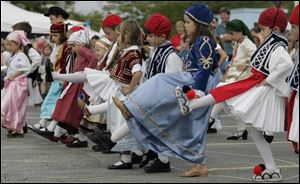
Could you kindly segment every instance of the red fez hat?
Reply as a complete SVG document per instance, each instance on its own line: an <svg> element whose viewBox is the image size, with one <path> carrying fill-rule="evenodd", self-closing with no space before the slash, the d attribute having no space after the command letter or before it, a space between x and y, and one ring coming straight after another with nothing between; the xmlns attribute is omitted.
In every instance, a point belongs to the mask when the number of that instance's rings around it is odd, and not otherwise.
<svg viewBox="0 0 300 184"><path fill-rule="evenodd" d="M69 29L73 32L74 32L82 30L83 30L85 29L81 26L73 26L73 27Z"/></svg>
<svg viewBox="0 0 300 184"><path fill-rule="evenodd" d="M271 7L263 11L260 15L258 22L261 25L266 26L272 28L273 28L276 26L278 26L280 28L281 32L284 32L287 26L288 20L287 16L284 11L280 8L275 7Z"/></svg>
<svg viewBox="0 0 300 184"><path fill-rule="evenodd" d="M150 32L157 36L160 36L164 34L168 37L170 34L172 30L172 24L170 20L165 16L160 14L161 13L155 13L146 21L145 26Z"/></svg>
<svg viewBox="0 0 300 184"><path fill-rule="evenodd" d="M56 24L52 24L50 28L50 32L53 33L66 33L67 29L67 26L63 23L54 23Z"/></svg>
<svg viewBox="0 0 300 184"><path fill-rule="evenodd" d="M102 27L111 27L119 25L123 20L121 17L115 14L109 14L103 21L102 23Z"/></svg>
<svg viewBox="0 0 300 184"><path fill-rule="evenodd" d="M300 26L299 25L299 5L297 5L292 12L290 16L290 23L293 24Z"/></svg>

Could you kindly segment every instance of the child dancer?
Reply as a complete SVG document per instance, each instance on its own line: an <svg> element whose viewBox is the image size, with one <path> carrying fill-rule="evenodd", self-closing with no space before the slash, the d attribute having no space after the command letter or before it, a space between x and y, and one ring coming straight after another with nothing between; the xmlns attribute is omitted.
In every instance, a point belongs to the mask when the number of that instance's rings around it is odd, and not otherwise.
<svg viewBox="0 0 300 184"><path fill-rule="evenodd" d="M56 126L54 130L54 139L59 139L60 135L61 137L60 130L61 130L60 126L68 130L69 134L73 135L78 132L78 128L81 120L83 116L83 114L79 107L77 103L77 98L80 93L85 93L82 89L83 83L69 83L65 82L63 91L60 95L53 112L51 117L52 121L50 125L54 125L58 123L59 126ZM68 40L68 44L72 47L73 51L77 53L77 56L73 70L73 72L82 72L86 68L96 68L97 59L94 53L92 52L89 38L87 30L81 30L71 34ZM78 140L70 144L65 145L71 147L87 147L87 142L85 136L79 134Z"/></svg>
<svg viewBox="0 0 300 184"><path fill-rule="evenodd" d="M265 41L255 52L251 59L252 73L248 78L219 87L212 90L209 95L189 101L185 101L185 96L178 100L180 107L180 111L185 115L192 111L202 107L211 105L222 102L226 103L232 113L243 121L252 125L251 132L251 136L256 145L258 150L262 157L265 163L265 169L260 173L255 174L252 181L280 181L282 177L279 170L276 165L273 158L270 146L271 139L263 135L263 131L279 132L283 131L285 114L285 98L289 93L289 88L286 82L286 78L291 72L293 65L290 57L287 51L288 42L284 36L280 34L286 29L287 23L287 17L282 9L274 7L267 9L261 13L258 22L260 25Z"/></svg>
<svg viewBox="0 0 300 184"><path fill-rule="evenodd" d="M66 67L68 62L67 58L69 58L72 54L72 49L68 46L66 42L67 40L66 33L67 29L65 24L61 23L56 23L58 24L52 24L50 28L51 36L51 41L55 43L55 45L57 46L53 47L58 49L53 49L51 56L52 55L57 56L55 57L51 57L50 55L50 62L54 64L53 65L55 70L60 72L61 73L66 73L67 71ZM41 107L41 113L40 115L41 119L38 123L33 126L32 130L38 133L39 133L39 130L45 127L48 120L50 120L53 111L60 94L63 87L63 83L57 80L52 82L50 88L46 97ZM46 129L53 133L55 126L51 127L47 127L50 129ZM46 77L46 82L47 80L47 75ZM53 52L56 52L56 54L54 53Z"/></svg>
<svg viewBox="0 0 300 184"><path fill-rule="evenodd" d="M28 41L25 35L24 31L14 31L8 35L6 39L7 43L7 48L11 53L12 55L9 62L7 72L7 77L3 80L5 80L4 88L1 92L1 126L8 130L7 138L19 137L23 137L23 124L25 120L26 109L28 94L28 82L26 77L30 70L30 63L26 55L22 51L22 47L27 46Z"/></svg>
<svg viewBox="0 0 300 184"><path fill-rule="evenodd" d="M114 102L121 111L123 116L127 119L127 123L119 129L113 133L111 137L101 137L108 142L113 142L109 145L113 147L117 141L131 131L132 135L146 147L164 156L162 159L156 159L145 169L151 171L163 170L169 168L168 156L181 158L197 164L191 169L181 175L186 177L193 176L206 176L209 172L205 165L206 159L204 154L205 150L206 136L209 114L211 108L201 108L196 113L192 113L187 116L182 116L179 111L177 105L176 95L183 95L174 93L174 88L179 84L183 84L191 86L202 91L202 96L212 88L214 79L211 74L218 64L215 51L216 44L210 31L209 25L213 18L213 14L207 5L203 4L195 4L186 9L184 16L186 33L191 39L192 46L189 53L184 60L185 64L185 72L168 73L158 74L148 80L130 95L127 98L123 103L117 98L113 98Z"/></svg>
<svg viewBox="0 0 300 184"><path fill-rule="evenodd" d="M145 22L144 31L146 35L146 38L148 42L150 47L154 47L154 52L150 53L150 57L142 64L146 64L145 80L149 79L153 77L159 73L169 73L182 71L182 67L183 63L179 56L177 55L175 50L172 44L168 39L172 29L172 24L170 20L166 17L158 13L154 13L156 14L151 15L149 19ZM141 163L140 167L145 166L149 161L153 160L158 157L156 153L151 150L148 150L146 159ZM165 171L170 170L168 167ZM160 170L155 170L158 172Z"/></svg>
<svg viewBox="0 0 300 184"><path fill-rule="evenodd" d="M288 106L288 136L288 140L292 141L294 152L299 154L299 95L298 91L299 87L299 49L298 47L296 53L295 51L294 64L294 68L289 78L290 87L292 91ZM293 36L293 39L299 43L299 5L297 5L291 14L290 18L291 28L292 26L291 32Z"/></svg>
<svg viewBox="0 0 300 184"><path fill-rule="evenodd" d="M227 23L226 27L231 33L233 42L236 42L234 49L232 60L232 64L229 67L224 77L225 81L218 84L220 86L239 80L243 79L249 76L251 67L250 66L250 59L256 49L256 46L252 38L250 31L244 23L241 20L235 19ZM239 121L237 126L237 130L233 136L226 138L229 140L236 140L240 138L247 139L247 135L246 124L243 122ZM215 121L216 125L220 121L218 117L224 106L224 104L220 103L214 106L212 110L211 117L212 121Z"/></svg>

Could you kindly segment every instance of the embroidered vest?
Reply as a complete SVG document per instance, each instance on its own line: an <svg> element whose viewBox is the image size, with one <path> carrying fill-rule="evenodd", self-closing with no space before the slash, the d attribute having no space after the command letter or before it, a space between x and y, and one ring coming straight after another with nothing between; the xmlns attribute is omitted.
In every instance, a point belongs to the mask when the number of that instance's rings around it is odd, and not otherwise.
<svg viewBox="0 0 300 184"><path fill-rule="evenodd" d="M251 58L251 65L252 67L266 75L269 75L269 64L271 56L271 55L274 51L276 49L281 46L287 49L288 43L288 42L284 36L279 34L280 33L273 32L263 43L260 47L256 50Z"/></svg>
<svg viewBox="0 0 300 184"><path fill-rule="evenodd" d="M139 50L128 50L130 51L123 52L122 51L116 61L116 63L113 68L112 68L110 73L111 73L110 77L115 80L125 84L130 84L132 77L132 71L131 73L132 67L136 64L142 64L141 53Z"/></svg>
<svg viewBox="0 0 300 184"><path fill-rule="evenodd" d="M146 79L149 79L159 73L165 73L165 69L168 56L173 52L175 52L175 50L170 42L167 44L163 45L156 48L153 54L153 57L149 58L150 60L149 64L147 67L146 73L145 75Z"/></svg>

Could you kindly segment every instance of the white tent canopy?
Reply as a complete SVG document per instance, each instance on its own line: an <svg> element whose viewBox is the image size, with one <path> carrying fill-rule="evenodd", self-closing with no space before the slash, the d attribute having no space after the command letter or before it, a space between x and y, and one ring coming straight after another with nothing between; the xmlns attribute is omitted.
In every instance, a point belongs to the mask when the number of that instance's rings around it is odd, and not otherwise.
<svg viewBox="0 0 300 184"><path fill-rule="evenodd" d="M16 6L11 4L11 3L5 1L1 1L1 32L11 32L12 30L12 26L16 23L24 21L29 22L32 27L32 33L39 34L49 34L49 30L51 25L50 22L49 18L45 16L42 14L28 11ZM75 26L79 26L77 25L83 26L83 22L76 21L72 20L67 20L66 23L69 23ZM96 32L89 29L90 33L90 36L96 35L101 36Z"/></svg>

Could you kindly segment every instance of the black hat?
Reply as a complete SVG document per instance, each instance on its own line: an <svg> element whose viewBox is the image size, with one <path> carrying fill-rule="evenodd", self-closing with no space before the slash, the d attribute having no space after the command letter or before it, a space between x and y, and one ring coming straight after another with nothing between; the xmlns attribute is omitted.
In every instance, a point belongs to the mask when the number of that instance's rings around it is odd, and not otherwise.
<svg viewBox="0 0 300 184"><path fill-rule="evenodd" d="M67 19L69 16L69 14L63 9L57 6L54 6L50 7L46 13L43 15L48 17L50 15L60 15L65 19Z"/></svg>

